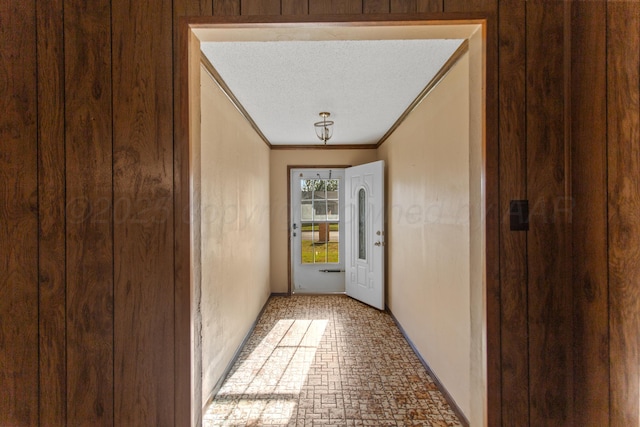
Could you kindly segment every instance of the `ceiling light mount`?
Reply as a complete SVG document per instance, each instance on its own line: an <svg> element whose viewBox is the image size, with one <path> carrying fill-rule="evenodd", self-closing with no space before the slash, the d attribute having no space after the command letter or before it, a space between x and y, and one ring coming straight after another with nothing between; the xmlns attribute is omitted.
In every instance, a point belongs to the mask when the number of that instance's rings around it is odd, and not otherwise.
<svg viewBox="0 0 640 427"><path fill-rule="evenodd" d="M329 112L321 112L318 114L322 117L322 121L314 123L314 125L317 137L326 145L327 141L332 137L333 127L334 122L326 119L331 116Z"/></svg>

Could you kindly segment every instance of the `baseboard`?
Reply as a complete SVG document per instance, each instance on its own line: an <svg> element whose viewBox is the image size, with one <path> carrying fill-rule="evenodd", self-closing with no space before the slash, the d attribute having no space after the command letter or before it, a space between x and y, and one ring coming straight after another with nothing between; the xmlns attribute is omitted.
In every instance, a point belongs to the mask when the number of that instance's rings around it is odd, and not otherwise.
<svg viewBox="0 0 640 427"><path fill-rule="evenodd" d="M264 304L249 330L236 350L230 362L229 362L220 378L215 385L205 401L202 411L204 412L220 389L230 373L233 366L238 359L242 350L253 333L258 322L265 310L272 296L279 296L279 294L272 293Z"/></svg>
<svg viewBox="0 0 640 427"><path fill-rule="evenodd" d="M272 292L270 296L273 297L286 297L291 295L287 292L280 292L278 293Z"/></svg>
<svg viewBox="0 0 640 427"><path fill-rule="evenodd" d="M391 311L387 305L386 310L388 312L405 339L437 386L456 415L464 427L469 427L470 423L462 411L446 388L421 355L401 325Z"/></svg>
<svg viewBox="0 0 640 427"><path fill-rule="evenodd" d="M297 291L299 292L292 292L292 295L301 296L326 296L345 295L346 297L346 292L342 291L336 292L303 292Z"/></svg>

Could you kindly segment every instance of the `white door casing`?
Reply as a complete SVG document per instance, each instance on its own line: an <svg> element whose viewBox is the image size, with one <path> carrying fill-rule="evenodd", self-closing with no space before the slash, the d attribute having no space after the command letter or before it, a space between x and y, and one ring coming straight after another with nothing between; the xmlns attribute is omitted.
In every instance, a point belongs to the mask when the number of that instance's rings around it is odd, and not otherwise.
<svg viewBox="0 0 640 427"><path fill-rule="evenodd" d="M346 275L345 280L346 292L349 296L381 310L385 309L384 288L384 264L385 242L384 217L384 160L345 169L345 241Z"/></svg>

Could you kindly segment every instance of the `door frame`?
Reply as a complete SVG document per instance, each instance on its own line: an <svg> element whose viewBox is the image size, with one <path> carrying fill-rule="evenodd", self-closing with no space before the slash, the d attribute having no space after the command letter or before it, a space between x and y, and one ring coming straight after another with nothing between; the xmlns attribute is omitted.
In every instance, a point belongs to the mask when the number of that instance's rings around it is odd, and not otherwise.
<svg viewBox="0 0 640 427"><path fill-rule="evenodd" d="M287 165L287 224L288 244L287 262L288 264L287 268L288 274L287 276L288 280L288 288L287 295L292 295L292 262L291 264L292 251L291 228L290 230L292 220L291 215L291 169L345 169L353 165L307 165ZM314 295L310 293L304 295Z"/></svg>
<svg viewBox="0 0 640 427"><path fill-rule="evenodd" d="M275 27L331 25L356 27L364 25L469 24L481 25L483 34L483 82L484 94L482 116L484 133L482 137L482 200L484 208L482 215L485 230L484 255L484 298L483 325L485 329L486 415L490 426L501 419L501 388L502 376L500 335L501 331L500 226L498 91L497 79L498 57L497 17L493 14L481 13L411 13L407 14L334 15L187 17L178 17L174 51L174 224L174 319L175 425L191 425L201 409L200 398L194 390L198 376L196 354L193 347L194 328L197 324L194 296L198 291L199 284L194 283L194 254L192 248L192 239L199 230L198 219L193 217L192 204L194 200L193 184L198 185L199 171L191 161L192 150L199 147L199 85L192 81L190 72L200 64L199 40L193 31L199 28L225 25L234 26L269 25ZM291 292L290 269L289 265L289 293Z"/></svg>

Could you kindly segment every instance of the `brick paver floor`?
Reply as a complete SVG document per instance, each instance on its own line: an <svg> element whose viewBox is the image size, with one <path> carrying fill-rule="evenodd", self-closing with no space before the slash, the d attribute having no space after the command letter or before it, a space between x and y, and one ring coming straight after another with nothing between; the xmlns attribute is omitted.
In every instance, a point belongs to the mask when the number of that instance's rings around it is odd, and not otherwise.
<svg viewBox="0 0 640 427"><path fill-rule="evenodd" d="M342 295L312 296L295 296L289 297L272 297L251 336L221 388L206 410L203 420L204 427L224 426L459 426L460 422L388 313L379 311Z"/></svg>

